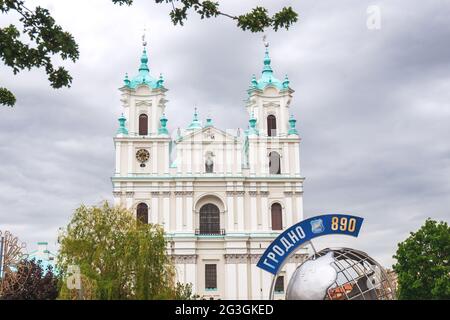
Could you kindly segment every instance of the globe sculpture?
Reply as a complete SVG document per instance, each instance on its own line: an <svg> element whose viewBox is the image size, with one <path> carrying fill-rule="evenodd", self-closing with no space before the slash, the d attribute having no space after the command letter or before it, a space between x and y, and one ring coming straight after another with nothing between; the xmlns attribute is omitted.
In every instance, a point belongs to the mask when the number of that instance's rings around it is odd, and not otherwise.
<svg viewBox="0 0 450 320"><path fill-rule="evenodd" d="M364 252L348 248L335 248L337 249L326 248L308 258L305 262L298 266L289 282L286 297L287 300L391 300L395 299L395 290L382 266Z"/></svg>

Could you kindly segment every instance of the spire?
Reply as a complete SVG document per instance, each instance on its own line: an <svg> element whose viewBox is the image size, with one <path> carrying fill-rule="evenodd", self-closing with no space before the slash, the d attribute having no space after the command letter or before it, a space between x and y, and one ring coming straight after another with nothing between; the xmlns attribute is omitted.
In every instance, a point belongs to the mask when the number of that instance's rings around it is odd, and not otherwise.
<svg viewBox="0 0 450 320"><path fill-rule="evenodd" d="M141 64L139 70L141 72L149 72L148 62L148 58L146 49L147 45L146 36L146 30L144 27L144 32L142 36L142 39L143 53L140 60L141 62Z"/></svg>
<svg viewBox="0 0 450 320"><path fill-rule="evenodd" d="M265 39L267 39L267 36L265 34L263 37L263 40L265 48L264 67L262 73L265 74L272 74L273 72L272 68L271 67L271 59L270 59L268 47L269 47L269 42Z"/></svg>
<svg viewBox="0 0 450 320"><path fill-rule="evenodd" d="M187 129L190 130L197 129L202 127L200 121L198 119L197 107L195 107L194 110L194 114L193 119L191 123Z"/></svg>
<svg viewBox="0 0 450 320"><path fill-rule="evenodd" d="M128 135L128 131L125 126L126 119L122 113L120 117L118 118L119 124L119 129L117 130L117 134L119 134Z"/></svg>
<svg viewBox="0 0 450 320"><path fill-rule="evenodd" d="M134 89L141 85L146 85L151 88L154 89L164 88L164 80L161 74L159 78L153 78L150 74L150 70L148 65L149 59L147 53L147 44L145 30L144 28L144 33L142 36L142 41L143 51L141 56L140 61L139 71L137 75L129 79L127 75L124 80L125 86L129 88Z"/></svg>
<svg viewBox="0 0 450 320"><path fill-rule="evenodd" d="M260 79L256 79L256 77L252 77L250 89L247 91L250 93L255 89L262 90L268 86L276 87L280 91L286 89L281 81L274 77L273 72L271 65L271 59L269 53L269 43L265 34L263 37L263 41L265 48L265 54L263 62L263 67L262 74Z"/></svg>

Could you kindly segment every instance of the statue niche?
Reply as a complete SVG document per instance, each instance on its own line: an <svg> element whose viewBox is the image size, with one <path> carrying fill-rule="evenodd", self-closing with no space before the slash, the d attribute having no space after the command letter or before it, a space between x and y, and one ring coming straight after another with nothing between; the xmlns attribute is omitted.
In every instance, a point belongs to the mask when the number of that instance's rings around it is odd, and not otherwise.
<svg viewBox="0 0 450 320"><path fill-rule="evenodd" d="M205 161L205 172L208 173L213 173L214 171L214 163L213 158L214 154L210 151L209 150L206 154Z"/></svg>

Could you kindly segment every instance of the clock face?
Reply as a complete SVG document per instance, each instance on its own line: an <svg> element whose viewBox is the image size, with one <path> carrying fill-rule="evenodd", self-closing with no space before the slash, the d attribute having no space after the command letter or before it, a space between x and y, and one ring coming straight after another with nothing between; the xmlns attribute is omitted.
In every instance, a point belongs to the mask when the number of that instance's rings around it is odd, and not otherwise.
<svg viewBox="0 0 450 320"><path fill-rule="evenodd" d="M139 162L144 163L148 161L150 156L149 152L145 149L139 149L136 153L136 158Z"/></svg>

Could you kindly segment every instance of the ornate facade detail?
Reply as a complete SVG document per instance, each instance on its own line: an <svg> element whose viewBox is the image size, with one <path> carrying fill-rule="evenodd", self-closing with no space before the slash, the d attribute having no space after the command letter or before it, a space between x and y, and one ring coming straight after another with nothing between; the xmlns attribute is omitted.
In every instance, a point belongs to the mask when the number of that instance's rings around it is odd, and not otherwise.
<svg viewBox="0 0 450 320"><path fill-rule="evenodd" d="M195 255L171 255L171 257L174 263L177 264L197 264L197 255L193 254Z"/></svg>
<svg viewBox="0 0 450 320"><path fill-rule="evenodd" d="M226 195L229 196L241 196L245 195L245 191L226 191Z"/></svg>
<svg viewBox="0 0 450 320"><path fill-rule="evenodd" d="M135 193L134 191L126 191L126 197L133 197Z"/></svg>
<svg viewBox="0 0 450 320"><path fill-rule="evenodd" d="M224 256L226 265L227 264L245 264L249 262L252 264L256 264L259 260L261 256L260 254L225 254Z"/></svg>
<svg viewBox="0 0 450 320"><path fill-rule="evenodd" d="M294 193L291 191L284 191L284 193L287 197L287 195L291 195Z"/></svg>
<svg viewBox="0 0 450 320"><path fill-rule="evenodd" d="M261 191L260 194L262 196L268 196L269 194L269 192L267 191Z"/></svg>
<svg viewBox="0 0 450 320"><path fill-rule="evenodd" d="M256 196L257 195L257 191L250 191L248 192L250 196Z"/></svg>
<svg viewBox="0 0 450 320"><path fill-rule="evenodd" d="M152 191L151 194L153 196L159 196L160 192L158 191Z"/></svg>
<svg viewBox="0 0 450 320"><path fill-rule="evenodd" d="M120 191L114 191L113 194L114 197L120 197L122 194L122 192Z"/></svg>

